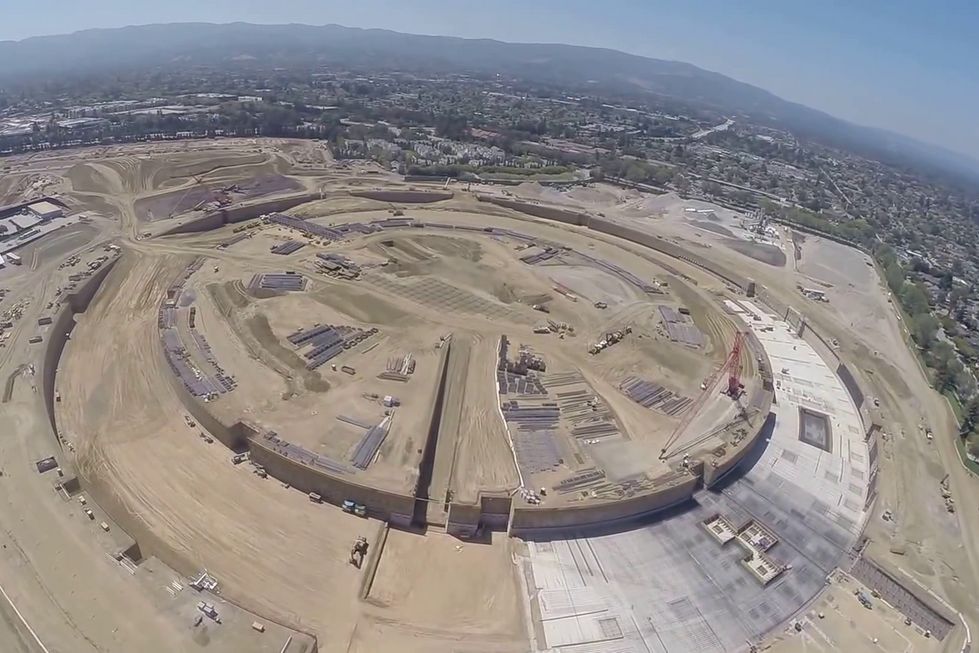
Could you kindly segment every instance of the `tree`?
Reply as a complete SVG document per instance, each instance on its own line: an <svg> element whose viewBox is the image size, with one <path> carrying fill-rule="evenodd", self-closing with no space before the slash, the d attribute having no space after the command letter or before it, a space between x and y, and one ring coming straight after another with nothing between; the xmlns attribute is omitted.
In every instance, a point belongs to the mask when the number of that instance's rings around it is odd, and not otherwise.
<svg viewBox="0 0 979 653"><path fill-rule="evenodd" d="M909 283L904 284L901 290L901 302L912 316L930 312L930 306L927 292L923 286L919 283Z"/></svg>
<svg viewBox="0 0 979 653"><path fill-rule="evenodd" d="M963 407L963 420L960 426L960 435L964 436L971 434L979 423L979 395L970 398Z"/></svg>
<svg viewBox="0 0 979 653"><path fill-rule="evenodd" d="M934 341L937 335L939 324L937 319L929 313L922 313L913 316L911 322L911 329L912 335L919 346L925 349L929 348Z"/></svg>

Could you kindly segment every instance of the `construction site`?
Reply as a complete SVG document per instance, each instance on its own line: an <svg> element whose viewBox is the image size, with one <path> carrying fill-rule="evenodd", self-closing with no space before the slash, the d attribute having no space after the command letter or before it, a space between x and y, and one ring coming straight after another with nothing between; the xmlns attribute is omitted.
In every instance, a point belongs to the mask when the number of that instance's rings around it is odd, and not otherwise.
<svg viewBox="0 0 979 653"><path fill-rule="evenodd" d="M967 650L976 594L968 534L979 529L974 512L951 507L976 482L937 438L949 418L929 396L873 267L851 248L770 226L760 235L727 209L598 184L576 187L411 185L370 163L339 166L317 142L229 139L212 143L137 145L15 159L0 186L0 204L30 203L28 188L40 188L78 221L18 249L23 265L0 270L6 444L0 503L10 511L0 578L11 611L10 651L344 651L591 652ZM115 630L112 614L122 605L131 619ZM798 291L821 287L818 299Z"/></svg>

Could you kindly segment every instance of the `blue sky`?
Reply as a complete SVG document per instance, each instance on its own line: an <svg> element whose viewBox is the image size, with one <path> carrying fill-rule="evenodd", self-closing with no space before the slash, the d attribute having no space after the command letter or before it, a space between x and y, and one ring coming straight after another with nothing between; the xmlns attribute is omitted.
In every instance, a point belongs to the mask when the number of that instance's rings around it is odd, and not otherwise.
<svg viewBox="0 0 979 653"><path fill-rule="evenodd" d="M613 48L651 57L686 61L765 88L781 96L858 123L887 128L979 157L979 1L837 0L806 1L800 0L611 0L481 0L168 0L159 3L140 0L0 0L0 39L20 39L36 35L64 33L90 28L179 21L336 24L412 32L535 42L559 42Z"/></svg>

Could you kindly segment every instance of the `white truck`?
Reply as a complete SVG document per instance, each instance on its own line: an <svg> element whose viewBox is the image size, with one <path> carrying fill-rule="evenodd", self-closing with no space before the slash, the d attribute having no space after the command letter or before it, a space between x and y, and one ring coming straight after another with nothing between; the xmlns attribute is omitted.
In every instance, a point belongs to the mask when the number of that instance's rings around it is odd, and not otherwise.
<svg viewBox="0 0 979 653"><path fill-rule="evenodd" d="M7 253L6 256L6 261L13 265L22 265L22 260L20 256L14 253Z"/></svg>

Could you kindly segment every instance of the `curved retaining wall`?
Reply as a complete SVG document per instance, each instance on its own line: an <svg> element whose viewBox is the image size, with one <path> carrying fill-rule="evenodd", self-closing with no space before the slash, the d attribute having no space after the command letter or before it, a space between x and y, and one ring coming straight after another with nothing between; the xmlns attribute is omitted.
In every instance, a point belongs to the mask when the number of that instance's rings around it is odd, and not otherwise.
<svg viewBox="0 0 979 653"><path fill-rule="evenodd" d="M621 500L577 506L545 507L514 503L510 496L480 495L479 501L471 504L455 503L450 505L447 529L452 534L470 536L480 528L507 529L515 535L601 527L628 522L677 505L690 499L700 483L713 484L740 463L761 431L760 426L732 452L730 447L719 458L700 467L704 472L667 476L658 480L659 486L648 494ZM240 421L228 426L215 418L173 378L171 382L188 411L201 425L227 446L235 450L248 449L254 462L264 466L270 475L305 492L316 492L329 502L339 504L348 499L364 504L372 515L406 525L419 511L416 497L373 488L337 474L330 474L284 456L266 445L260 433L254 428ZM578 212L479 195L479 200L545 219L589 228L642 246L688 262L741 289L747 289L749 280L652 234ZM317 199L318 194L269 201L211 214L195 222L194 229L178 229L168 233L206 230ZM349 194L373 200L393 202L433 202L451 198L451 193L444 194L421 191L360 191ZM440 382L432 409L434 422L443 388ZM771 405L770 387L767 399L766 407Z"/></svg>
<svg viewBox="0 0 979 653"><path fill-rule="evenodd" d="M455 193L449 192L419 191L407 190L364 190L362 191L351 191L349 195L379 201L397 203L432 203L452 199Z"/></svg>
<svg viewBox="0 0 979 653"><path fill-rule="evenodd" d="M161 233L160 235L172 235L184 233L196 233L216 229L225 225L245 221L269 213L285 211L299 205L319 199L321 194L309 192L235 206L208 213L201 217L186 222Z"/></svg>
<svg viewBox="0 0 979 653"><path fill-rule="evenodd" d="M263 466L270 475L304 492L315 492L321 495L325 501L339 505L345 500L352 500L366 506L370 515L404 525L411 521L415 503L415 497L387 491L358 483L351 479L325 473L280 454L264 444L260 435L256 434L247 438L247 444L251 460Z"/></svg>
<svg viewBox="0 0 979 653"><path fill-rule="evenodd" d="M579 529L604 527L641 518L688 501L702 481L709 486L733 469L742 461L761 431L760 425L735 451L699 467L703 472L668 475L659 479L657 489L647 494L622 500L563 507L546 507L513 503L511 496L481 495L477 504L450 504L448 530L459 535L470 535L480 528L507 528L512 535L527 535ZM372 515L398 523L409 523L417 510L416 497L367 486L340 475L330 474L284 456L270 447L255 428L242 422L226 425L216 418L182 386L175 377L171 382L186 409L201 425L228 447L237 450L248 449L254 462L262 465L272 476L305 492L318 492L325 500L338 504L347 498L364 504ZM714 275L737 288L748 290L748 279L652 234L583 213L517 201L479 195L478 200L541 218L587 228L619 238L685 261ZM268 212L281 211L319 198L318 194L307 193L228 209L213 213L175 228L167 234L203 231L246 220ZM422 191L354 191L351 195L379 201L410 203L434 202L450 199L454 194ZM444 388L439 384L433 406L433 421ZM771 406L771 385L766 387L767 397L758 403Z"/></svg>
<svg viewBox="0 0 979 653"><path fill-rule="evenodd" d="M684 473L661 479L661 488L648 494L621 500L576 506L548 507L515 504L512 511L509 531L511 535L529 538L572 530L578 531L624 524L681 504L691 499L700 482L700 478L692 474Z"/></svg>
<svg viewBox="0 0 979 653"><path fill-rule="evenodd" d="M737 288L747 291L751 280L709 260L693 253L658 236L621 224L580 212L484 195L477 195L478 200L544 219L580 226L620 238L689 263L711 273Z"/></svg>
<svg viewBox="0 0 979 653"><path fill-rule="evenodd" d="M204 404L191 395L175 375L167 373L168 381L187 412L199 425L232 451L249 451L251 460L264 467L271 476L303 492L317 492L326 501L340 506L347 499L365 505L371 515L397 524L408 525L416 511L416 495L407 493L403 494L366 485L355 480L353 476L329 473L283 455L267 444L259 428L241 421L225 424L210 412ZM439 362L439 381L434 394L431 415L432 427L437 432L440 402L444 388L445 372L450 347L445 346ZM158 345L158 353L162 360L165 352Z"/></svg>
<svg viewBox="0 0 979 653"><path fill-rule="evenodd" d="M46 344L41 366L42 394L49 422L56 437L58 433L54 409L55 397L55 383L58 365L66 343L75 325L75 315L86 311L104 280L120 258L115 257L90 277L82 282L75 292L68 295L47 333ZM59 447L62 441L58 437Z"/></svg>

